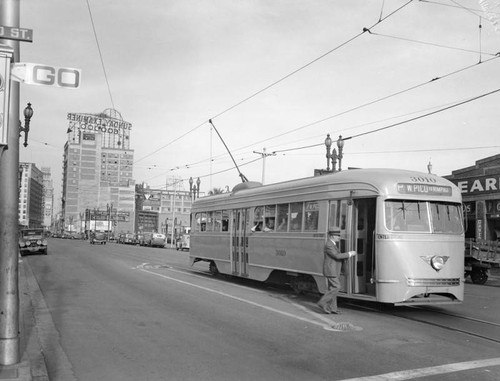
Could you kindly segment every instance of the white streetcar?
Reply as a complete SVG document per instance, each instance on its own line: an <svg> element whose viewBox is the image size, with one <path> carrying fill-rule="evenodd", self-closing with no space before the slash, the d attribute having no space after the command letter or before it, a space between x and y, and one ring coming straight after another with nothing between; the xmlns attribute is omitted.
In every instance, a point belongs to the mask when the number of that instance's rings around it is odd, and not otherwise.
<svg viewBox="0 0 500 381"><path fill-rule="evenodd" d="M341 230L341 251L356 251L356 256L348 260L342 278L342 292L338 296L401 305L409 305L462 302L464 293L464 238L460 189L447 180L435 175L395 169L354 169L320 176L295 180L263 186L259 183L247 182L235 186L231 193L220 194L197 199L192 206L192 222L190 252L191 266L200 261L207 261L211 271L268 282L288 284L296 290L326 292L326 281L322 274L323 252L327 230Z"/></svg>

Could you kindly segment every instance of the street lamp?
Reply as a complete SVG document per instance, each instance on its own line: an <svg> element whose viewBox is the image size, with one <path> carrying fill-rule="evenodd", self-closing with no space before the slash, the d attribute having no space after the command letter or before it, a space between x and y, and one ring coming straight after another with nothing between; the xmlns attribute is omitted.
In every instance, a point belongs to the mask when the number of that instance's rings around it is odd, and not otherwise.
<svg viewBox="0 0 500 381"><path fill-rule="evenodd" d="M25 126L23 127L21 123L21 121L19 121L19 133L24 132L25 136L24 143L23 142L24 147L27 147L28 143L27 144L29 130L30 120L33 115L33 110L31 106L31 103L28 103L26 108L23 111L25 119Z"/></svg>
<svg viewBox="0 0 500 381"><path fill-rule="evenodd" d="M196 181L196 184L194 184L194 181L192 177L190 177L189 182L190 189L189 193L191 200L195 199L198 197L199 199L199 194L201 181L199 177Z"/></svg>
<svg viewBox="0 0 500 381"><path fill-rule="evenodd" d="M341 171L341 164L343 156L343 154L344 140L343 140L341 135L339 135L339 139L337 141L337 145L339 154L337 156L339 163L339 169L337 170Z"/></svg>
<svg viewBox="0 0 500 381"><path fill-rule="evenodd" d="M324 144L325 142L326 149L327 169L328 173L330 170L330 158L331 156L330 151L332 143L332 139L330 138L330 134L327 134L327 139L326 137Z"/></svg>
<svg viewBox="0 0 500 381"><path fill-rule="evenodd" d="M330 134L327 134L327 138L325 140L325 144L327 152L326 154L327 162L327 171L330 172L329 161L331 158L332 168L331 172L335 172L336 170L337 159L339 162L339 171L341 171L341 162L343 155L343 150L344 142L340 135L337 141L337 147L339 151L339 154L337 154L337 151L334 147L331 153L330 152L332 144L332 139L330 138Z"/></svg>

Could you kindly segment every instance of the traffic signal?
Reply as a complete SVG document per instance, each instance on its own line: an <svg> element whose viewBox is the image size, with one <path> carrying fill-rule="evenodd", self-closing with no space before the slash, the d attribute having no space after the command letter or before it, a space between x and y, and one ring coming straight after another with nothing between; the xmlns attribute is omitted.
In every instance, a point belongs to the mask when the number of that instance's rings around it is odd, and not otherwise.
<svg viewBox="0 0 500 381"><path fill-rule="evenodd" d="M7 138L9 115L10 93L10 83L11 63L13 55L13 49L6 45L0 44L0 145L7 145Z"/></svg>

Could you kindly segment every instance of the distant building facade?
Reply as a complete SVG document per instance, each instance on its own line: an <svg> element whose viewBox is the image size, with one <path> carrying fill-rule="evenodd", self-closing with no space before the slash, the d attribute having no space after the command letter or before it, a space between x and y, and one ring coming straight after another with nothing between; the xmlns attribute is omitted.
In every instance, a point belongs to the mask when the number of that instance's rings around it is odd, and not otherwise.
<svg viewBox="0 0 500 381"><path fill-rule="evenodd" d="M19 190L19 225L20 225L32 228L42 228L44 225L44 205L43 182L43 174L41 170L36 167L34 163L20 163L19 168L20 183Z"/></svg>
<svg viewBox="0 0 500 381"><path fill-rule="evenodd" d="M132 125L124 120L116 110L108 109L99 114L84 114L68 113L68 139L64 148L63 171L62 209L59 225L61 230L82 232L93 230L118 232L119 231L133 231L135 218L135 183L133 179L133 167L134 151L130 147L130 136Z"/></svg>
<svg viewBox="0 0 500 381"><path fill-rule="evenodd" d="M53 230L53 224L54 202L54 194L53 181L51 175L51 167L42 167L41 169L43 177L43 204L44 214L43 225L45 229L49 230Z"/></svg>
<svg viewBox="0 0 500 381"><path fill-rule="evenodd" d="M192 203L194 200L194 195L187 191L175 188L170 190L160 189L152 189L144 184L136 184L136 211L135 232L149 232L153 231L166 234L170 237L173 231L181 232L183 227L190 227L190 216Z"/></svg>
<svg viewBox="0 0 500 381"><path fill-rule="evenodd" d="M451 181L459 187L462 193L466 223L466 238L470 238L490 240L496 240L500 239L500 155L496 155L478 161L472 166L452 171L452 174L444 177Z"/></svg>

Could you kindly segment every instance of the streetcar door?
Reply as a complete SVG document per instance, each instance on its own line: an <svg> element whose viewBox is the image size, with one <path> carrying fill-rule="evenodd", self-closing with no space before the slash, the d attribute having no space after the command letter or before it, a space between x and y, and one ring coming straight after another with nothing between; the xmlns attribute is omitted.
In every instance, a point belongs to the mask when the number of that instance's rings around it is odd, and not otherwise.
<svg viewBox="0 0 500 381"><path fill-rule="evenodd" d="M352 250L352 242L351 233L352 229L350 227L352 224L352 202L349 200L332 200L330 203L329 213L328 230L340 230L341 237L340 242L340 246L339 248L341 252L346 252ZM342 271L340 279L341 285L341 290L349 294L353 292L353 282L352 275L354 270L353 267L353 260L351 259L344 262L342 266Z"/></svg>
<svg viewBox="0 0 500 381"><path fill-rule="evenodd" d="M249 209L238 209L233 211L233 219L232 240L231 261L232 271L233 275L244 276L248 276L248 236L247 232L249 224Z"/></svg>
<svg viewBox="0 0 500 381"><path fill-rule="evenodd" d="M373 234L375 223L375 199L357 199L352 202L351 246L357 253L355 258L351 259L352 279L352 293L373 293L374 289L370 285L371 275L373 260Z"/></svg>
<svg viewBox="0 0 500 381"><path fill-rule="evenodd" d="M347 260L344 264L341 279L342 290L348 294L357 293L374 293L374 289L368 286L372 277L371 272L373 261L373 232L375 224L375 199L356 199L352 200L336 200L330 202L330 208L329 229L337 229L341 231L340 252L356 251L356 256Z"/></svg>

